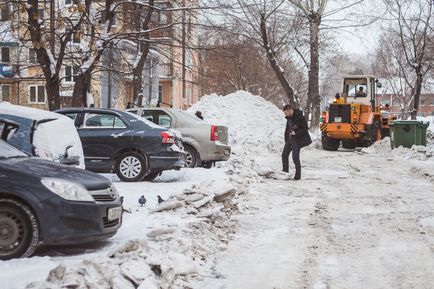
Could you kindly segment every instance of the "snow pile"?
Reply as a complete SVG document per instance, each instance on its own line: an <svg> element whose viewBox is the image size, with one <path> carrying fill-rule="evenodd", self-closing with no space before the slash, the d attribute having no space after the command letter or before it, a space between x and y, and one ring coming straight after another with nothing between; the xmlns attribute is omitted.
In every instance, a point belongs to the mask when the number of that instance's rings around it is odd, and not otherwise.
<svg viewBox="0 0 434 289"><path fill-rule="evenodd" d="M423 161L433 159L434 157L434 144L432 141L428 141L427 147L415 145L411 148L406 148L401 146L395 149L391 149L390 138L387 137L382 140L375 143L370 147L362 149L362 152L372 154L379 154L387 157L388 156L404 159L411 160L419 160Z"/></svg>
<svg viewBox="0 0 434 289"><path fill-rule="evenodd" d="M45 281L29 284L26 288L40 289L45 288L102 288L125 289L133 288L150 289L189 288L190 282L200 274L205 274L209 276L219 276L208 260L210 255L225 249L225 244L229 243L229 234L234 232L234 223L229 219L232 213L236 211L237 207L233 199L238 190L230 184L224 185L208 181L185 190L180 194L171 197L152 210L152 214L158 214L160 218L178 216L180 221L162 226L153 227L146 235L148 239L136 239L128 241L105 256L85 260L73 266L60 265L52 270Z"/></svg>
<svg viewBox="0 0 434 289"><path fill-rule="evenodd" d="M254 182L260 179L258 171L257 157L271 154L279 154L284 146L284 134L286 122L283 112L277 107L263 98L244 91L239 91L225 96L221 96L214 94L205 96L188 110L191 112L202 111L205 121L214 124L227 126L229 133L229 143L232 148L232 154L230 159L227 163L227 173L231 176L231 180L235 183L241 186Z"/></svg>
<svg viewBox="0 0 434 289"><path fill-rule="evenodd" d="M188 110L191 112L202 111L205 121L216 124L227 126L229 129L229 141L235 154L252 155L267 152L280 152L283 145L283 137L286 123L283 112L277 107L263 98L244 91L239 91L225 96L221 96L214 94L202 97L200 101L194 105Z"/></svg>

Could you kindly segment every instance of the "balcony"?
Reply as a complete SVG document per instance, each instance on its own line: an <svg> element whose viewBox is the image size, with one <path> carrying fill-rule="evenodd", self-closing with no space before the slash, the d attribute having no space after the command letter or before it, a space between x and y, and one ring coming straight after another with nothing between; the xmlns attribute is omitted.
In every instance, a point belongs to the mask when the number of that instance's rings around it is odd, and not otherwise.
<svg viewBox="0 0 434 289"><path fill-rule="evenodd" d="M172 68L171 64L167 63L163 63L159 65L159 78L165 79L171 79L173 77Z"/></svg>

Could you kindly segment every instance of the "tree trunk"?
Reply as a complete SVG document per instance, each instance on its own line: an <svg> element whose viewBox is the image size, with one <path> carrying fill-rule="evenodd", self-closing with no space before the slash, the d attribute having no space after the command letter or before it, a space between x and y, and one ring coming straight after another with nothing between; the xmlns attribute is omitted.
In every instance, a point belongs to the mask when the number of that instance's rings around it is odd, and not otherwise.
<svg viewBox="0 0 434 289"><path fill-rule="evenodd" d="M91 77L90 72L88 69L85 73L80 74L77 76L75 76L75 82L73 92L73 97L72 106L75 107L83 107L81 106L87 107L87 95L90 90Z"/></svg>
<svg viewBox="0 0 434 289"><path fill-rule="evenodd" d="M275 53L270 44L267 32L266 23L266 19L262 14L261 19L261 28L262 44L272 68L276 75L279 81L287 96L290 105L294 107L298 105L294 94L294 90L285 76L283 68L278 64Z"/></svg>
<svg viewBox="0 0 434 289"><path fill-rule="evenodd" d="M60 96L59 85L60 87L59 71L57 63L53 62L55 57L50 57L51 52L47 49L45 44L46 42L38 16L38 0L28 0L27 3L26 8L28 16L28 22L31 41L36 53L38 62L41 68L45 78L45 88L50 112L60 108Z"/></svg>
<svg viewBox="0 0 434 289"><path fill-rule="evenodd" d="M59 84L60 82L58 76L53 76L52 78L47 81L46 80L45 88L47 96L47 99L50 111L53 111L61 108L60 105L60 97Z"/></svg>
<svg viewBox="0 0 434 289"><path fill-rule="evenodd" d="M321 98L319 94L319 28L321 21L321 16L316 13L309 14L310 49L310 64L308 78L308 103L311 102L312 106L311 110L312 114L310 128L313 129L318 128L319 124L319 120L321 113L320 108Z"/></svg>
<svg viewBox="0 0 434 289"><path fill-rule="evenodd" d="M416 70L416 78L415 93L413 103L413 108L411 111L411 118L412 120L416 120L417 114L418 113L420 97L422 88L423 76L422 72L421 71L421 67L417 67Z"/></svg>
<svg viewBox="0 0 434 289"><path fill-rule="evenodd" d="M154 0L149 0L149 4L146 16L140 28L144 31L143 40L145 41L138 41L137 45L140 52L139 54L140 56L135 67L133 69L133 91L134 101L138 106L142 106L143 102L143 72L147 57L149 53L150 47L150 39L149 26L154 10Z"/></svg>
<svg viewBox="0 0 434 289"><path fill-rule="evenodd" d="M141 54L136 66L133 69L133 89L134 89L133 93L135 101L134 101L138 106L142 106L143 104L143 74L144 66L146 62L147 56L149 53L149 42L147 42L142 46L147 46L141 52Z"/></svg>

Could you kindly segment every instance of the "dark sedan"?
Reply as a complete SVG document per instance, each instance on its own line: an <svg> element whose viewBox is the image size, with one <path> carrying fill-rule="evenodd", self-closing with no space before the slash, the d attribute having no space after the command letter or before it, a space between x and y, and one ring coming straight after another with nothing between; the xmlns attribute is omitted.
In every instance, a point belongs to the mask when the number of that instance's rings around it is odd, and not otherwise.
<svg viewBox="0 0 434 289"><path fill-rule="evenodd" d="M184 153L181 140L172 132L143 119L129 113L111 109L79 108L72 108L55 111L69 117L74 120L83 146L86 169L96 172L115 172L121 180L130 182L141 181L149 181L155 179L163 170L179 169L184 166Z"/></svg>
<svg viewBox="0 0 434 289"><path fill-rule="evenodd" d="M122 205L116 190L110 181L105 178L94 173L45 160L30 157L0 139L0 260L30 256L39 245L75 244L84 243L107 238L113 236L118 230L121 225L122 213Z"/></svg>

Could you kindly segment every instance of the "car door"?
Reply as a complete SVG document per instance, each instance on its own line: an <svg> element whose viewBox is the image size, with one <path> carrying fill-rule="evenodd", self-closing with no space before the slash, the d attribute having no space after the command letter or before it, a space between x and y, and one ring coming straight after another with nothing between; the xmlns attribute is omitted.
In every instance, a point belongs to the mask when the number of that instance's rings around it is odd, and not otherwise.
<svg viewBox="0 0 434 289"><path fill-rule="evenodd" d="M93 111L89 112L84 112L82 123L78 130L83 147L85 158L86 168L96 171L105 172L111 171L113 161L115 156L115 152L119 150L122 145L119 136L126 132L128 128L124 121L117 115L109 112L98 112Z"/></svg>

